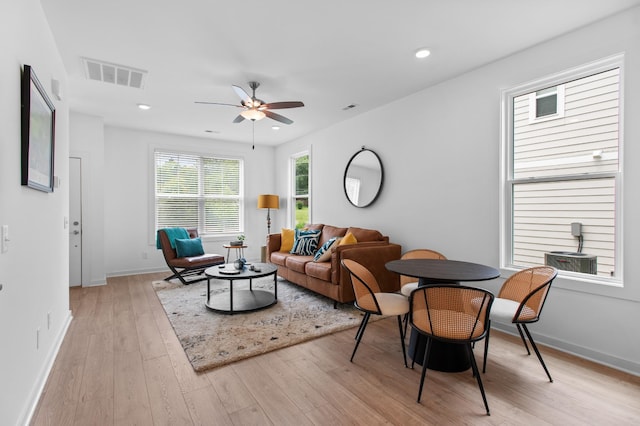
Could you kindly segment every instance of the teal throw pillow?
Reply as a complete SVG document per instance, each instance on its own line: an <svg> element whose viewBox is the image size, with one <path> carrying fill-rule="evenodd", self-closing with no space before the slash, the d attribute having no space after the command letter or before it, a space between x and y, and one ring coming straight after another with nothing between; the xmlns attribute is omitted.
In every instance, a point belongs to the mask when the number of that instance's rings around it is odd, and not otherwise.
<svg viewBox="0 0 640 426"><path fill-rule="evenodd" d="M324 243L318 251L314 254L314 262L325 262L329 260L331 256L331 250L332 245L337 241L337 237L333 237Z"/></svg>
<svg viewBox="0 0 640 426"><path fill-rule="evenodd" d="M204 253L203 244L202 246L201 238L197 238L181 239L176 239L175 242L176 247L177 257L189 257L203 255Z"/></svg>
<svg viewBox="0 0 640 426"><path fill-rule="evenodd" d="M321 230L300 230L296 229L295 234L295 238L293 247L290 253L295 254L309 256L314 255L318 247L318 242Z"/></svg>

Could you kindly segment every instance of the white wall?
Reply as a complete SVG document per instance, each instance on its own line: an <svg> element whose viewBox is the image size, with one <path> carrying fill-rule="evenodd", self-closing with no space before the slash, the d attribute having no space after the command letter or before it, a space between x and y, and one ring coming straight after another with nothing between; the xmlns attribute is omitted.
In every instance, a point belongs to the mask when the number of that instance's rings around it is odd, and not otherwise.
<svg viewBox="0 0 640 426"><path fill-rule="evenodd" d="M29 419L70 319L68 288L68 236L63 224L68 212L68 102L55 100L51 94L51 79L59 80L64 94L67 83L64 67L38 0L3 0L0 4L0 145L0 224L9 226L10 236L9 251L0 254L0 282L3 286L0 297L0 423L9 425L22 424ZM20 185L20 142L21 138L20 115L20 87L21 71L24 64L31 65L56 108L55 156L54 173L60 178L61 184L53 193L44 193ZM35 339L40 328L38 348Z"/></svg>
<svg viewBox="0 0 640 426"><path fill-rule="evenodd" d="M273 172L274 148L256 145L255 150L251 150L251 145L141 131L106 126L105 134L104 224L104 238L106 271L108 276L131 274L167 269L161 252L155 248L154 221L151 210L153 189L153 172L152 153L154 148L214 155L227 155L244 159L245 191L245 210L244 214L246 242L248 246L244 256L253 260L260 260L260 247L265 244L266 232L266 210L257 210L257 195L265 193L274 193L275 181ZM222 245L236 239L238 233L229 236L203 240L205 252L226 255ZM272 212L273 218L278 212Z"/></svg>
<svg viewBox="0 0 640 426"><path fill-rule="evenodd" d="M285 165L291 154L310 147L312 155L312 216L314 222L343 226L354 225L379 229L406 250L422 247L434 248L451 258L500 266L500 102L502 90L621 52L625 52L624 101L624 186L623 190L624 262L624 289L559 279L555 281L541 321L532 327L540 341L640 375L640 342L637 337L637 326L640 322L640 265L636 260L640 256L640 241L631 237L640 235L640 198L634 192L640 183L640 127L640 21L640 7L627 12L534 47L398 101L277 148L275 163ZM343 171L349 159L363 145L377 152L385 166L384 192L370 208L358 209L350 205L344 197L342 186ZM277 168L277 193L286 194L288 186L286 169ZM496 293L504 279L485 284ZM285 216L280 216L273 229L286 225ZM512 271L503 271L504 277Z"/></svg>

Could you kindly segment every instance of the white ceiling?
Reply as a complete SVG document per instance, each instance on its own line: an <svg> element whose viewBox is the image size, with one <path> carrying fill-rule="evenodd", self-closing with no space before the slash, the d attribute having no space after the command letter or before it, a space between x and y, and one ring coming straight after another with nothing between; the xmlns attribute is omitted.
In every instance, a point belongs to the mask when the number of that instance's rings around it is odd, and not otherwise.
<svg viewBox="0 0 640 426"><path fill-rule="evenodd" d="M235 83L250 92L247 82L254 80L261 83L256 96L268 102L301 100L306 107L275 111L295 121L277 131L270 129L276 122L267 118L255 123L255 144L277 145L329 126L526 48L638 4L640 0L329 0L311 2L302 0L240 1L204 0L41 0L68 74L68 86L63 96L69 100L70 110L103 117L105 124L191 136L252 143L251 122L231 123L241 109L227 106L199 105L193 101L208 101L237 104L239 99L230 86ZM87 80L82 64L82 56L148 71L144 88L138 89ZM432 51L430 58L419 60L414 57L414 51L424 45ZM151 104L152 110L142 111L135 106L139 103ZM356 104L357 108L342 110L349 104Z"/></svg>

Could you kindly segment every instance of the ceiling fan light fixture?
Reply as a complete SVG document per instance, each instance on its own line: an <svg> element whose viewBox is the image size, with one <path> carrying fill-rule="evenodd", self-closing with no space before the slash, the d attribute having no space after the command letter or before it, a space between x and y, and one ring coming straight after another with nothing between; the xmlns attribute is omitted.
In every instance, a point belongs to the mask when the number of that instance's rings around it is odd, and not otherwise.
<svg viewBox="0 0 640 426"><path fill-rule="evenodd" d="M426 48L421 48L416 51L415 56L416 58L421 59L428 57L432 53Z"/></svg>
<svg viewBox="0 0 640 426"><path fill-rule="evenodd" d="M252 120L253 121L257 121L263 119L266 115L264 112L256 109L248 109L241 112L240 115L246 119Z"/></svg>

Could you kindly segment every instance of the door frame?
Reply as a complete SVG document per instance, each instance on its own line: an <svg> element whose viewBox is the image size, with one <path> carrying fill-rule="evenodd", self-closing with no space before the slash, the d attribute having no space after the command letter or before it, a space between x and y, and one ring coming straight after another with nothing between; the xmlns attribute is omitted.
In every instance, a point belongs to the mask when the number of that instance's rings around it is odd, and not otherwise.
<svg viewBox="0 0 640 426"><path fill-rule="evenodd" d="M86 152L70 152L68 158L79 158L81 162L80 178L81 196L81 221L82 229L81 240L82 244L81 253L81 287L91 286L91 267L89 245L87 241L90 237L90 232L88 232L88 202L90 190L90 180L86 172L90 166L90 154Z"/></svg>

